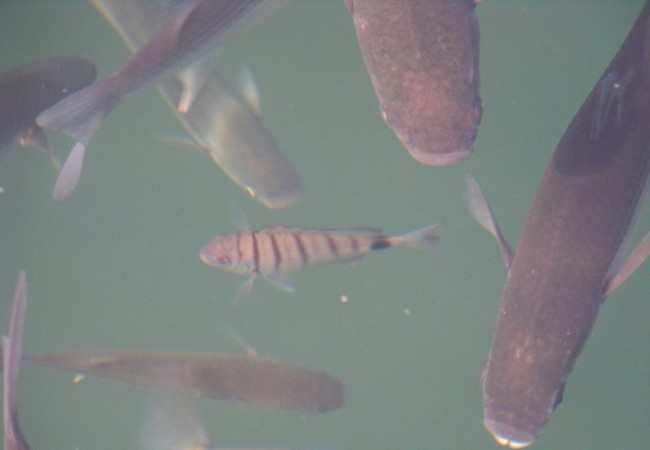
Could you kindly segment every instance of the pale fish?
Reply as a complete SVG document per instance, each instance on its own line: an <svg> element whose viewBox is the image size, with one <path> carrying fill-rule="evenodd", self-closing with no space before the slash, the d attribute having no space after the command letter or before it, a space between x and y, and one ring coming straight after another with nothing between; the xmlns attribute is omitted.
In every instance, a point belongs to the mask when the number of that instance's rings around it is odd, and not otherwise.
<svg viewBox="0 0 650 450"><path fill-rule="evenodd" d="M238 291L237 298L247 297L255 279L259 274L273 284L288 291L293 291L292 283L287 273L322 263L331 262L349 262L356 261L372 250L379 250L400 245L415 247L430 248L437 242L439 225L433 224L399 236L389 236L382 234L381 230L372 228L329 229L290 227L283 226L263 229L254 232L246 231L237 233L217 234L200 252L200 257L203 262L237 274L248 274L249 278Z"/></svg>
<svg viewBox="0 0 650 450"><path fill-rule="evenodd" d="M222 41L245 19L260 15L273 6L279 0L190 0L177 3L174 16L126 63L110 76L76 92L43 112L37 118L37 125L66 133L77 141L65 162L54 188L53 198L58 201L65 199L76 187L79 181L86 148L94 134L105 118L122 100L135 92L155 84L173 71L181 68L205 53L210 46ZM186 110L191 106L191 93L185 92L179 104L179 109Z"/></svg>
<svg viewBox="0 0 650 450"><path fill-rule="evenodd" d="M253 80L249 77L243 100L234 95L226 83L215 70L205 66L205 60L194 66L183 71L179 77L163 80L158 86L158 90L196 144L189 143L193 149L198 148L208 154L223 170L228 176L254 198L267 207L276 208L290 206L302 196L303 188L299 173L292 164L281 152L275 140L260 118L258 93ZM136 51L158 30L163 21L164 13L156 3L150 0L92 0L93 4L118 33L132 51ZM189 109L182 114L178 109L184 90L196 91L197 78L202 84Z"/></svg>

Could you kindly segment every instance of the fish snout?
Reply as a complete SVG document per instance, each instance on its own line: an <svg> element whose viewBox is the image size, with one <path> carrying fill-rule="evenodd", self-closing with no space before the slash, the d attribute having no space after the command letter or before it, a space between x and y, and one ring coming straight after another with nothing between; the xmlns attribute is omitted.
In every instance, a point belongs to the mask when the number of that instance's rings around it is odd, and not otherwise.
<svg viewBox="0 0 650 450"><path fill-rule="evenodd" d="M528 446L537 440L537 436L533 435L528 432L519 430L509 425L490 420L487 417L484 421L485 428L489 431L497 442L502 445L514 449L520 449Z"/></svg>

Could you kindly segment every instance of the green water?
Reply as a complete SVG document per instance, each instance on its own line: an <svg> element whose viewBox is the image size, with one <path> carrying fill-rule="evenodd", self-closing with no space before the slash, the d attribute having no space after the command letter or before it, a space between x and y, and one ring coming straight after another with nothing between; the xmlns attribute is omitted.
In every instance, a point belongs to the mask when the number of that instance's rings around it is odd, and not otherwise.
<svg viewBox="0 0 650 450"><path fill-rule="evenodd" d="M30 297L24 341L26 354L99 348L242 352L223 335L224 324L233 328L263 354L325 370L346 382L349 402L340 410L318 415L247 408L225 402L201 400L197 405L217 446L285 446L295 448L366 449L499 449L483 427L479 376L487 354L505 274L496 245L470 218L463 205L464 176L471 172L480 181L510 242L516 243L540 176L565 128L620 45L640 9L642 1L486 1L478 6L481 34L481 85L484 113L474 156L455 167L429 168L412 160L380 117L378 103L359 54L355 33L343 0L296 0L251 30L230 38L220 55L218 68L235 85L242 64L251 67L260 88L264 120L304 178L306 197L288 210L268 210L251 200L205 156L158 143L156 136L182 133L180 126L153 88L132 98L112 113L91 141L79 189L61 205L50 200L55 175L42 152L14 149L1 157L0 171L0 289L0 324L5 328L17 270L27 270ZM568 385L564 398L534 449L645 449L650 441L650 264L646 263L606 304ZM239 306L230 303L242 278L202 265L197 250L219 231L235 230L229 203L239 205L253 228L279 224L326 227L375 226L396 234L434 221L444 224L441 243L434 251L395 249L375 254L354 265L326 265L295 274L296 293L288 294L258 280L249 299ZM19 375L18 398L22 429L33 449L135 449L147 396L142 390L100 380L73 383L71 375L25 365ZM53 54L82 54L95 60L104 78L129 57L129 52L87 1L0 1L0 70ZM63 159L73 144L67 137L49 133L57 155ZM650 215L646 207L633 242L650 228Z"/></svg>

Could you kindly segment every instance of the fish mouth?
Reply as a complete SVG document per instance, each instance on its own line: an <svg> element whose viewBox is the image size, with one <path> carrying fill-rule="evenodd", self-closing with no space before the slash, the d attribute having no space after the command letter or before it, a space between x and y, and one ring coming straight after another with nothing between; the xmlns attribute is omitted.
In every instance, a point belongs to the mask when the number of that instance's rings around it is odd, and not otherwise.
<svg viewBox="0 0 650 450"><path fill-rule="evenodd" d="M487 419L483 422L486 428L493 436L496 441L501 445L514 449L520 449L528 446L535 442L538 436L536 436L524 431L519 430L509 425L492 421Z"/></svg>
<svg viewBox="0 0 650 450"><path fill-rule="evenodd" d="M201 261L202 262L208 265L215 265L215 263L214 258L208 255L208 253L204 247L199 253L199 257Z"/></svg>
<svg viewBox="0 0 650 450"><path fill-rule="evenodd" d="M473 146L468 148L448 153L426 153L410 152L412 157L419 162L427 165L438 166L445 166L455 164L467 158L474 152Z"/></svg>

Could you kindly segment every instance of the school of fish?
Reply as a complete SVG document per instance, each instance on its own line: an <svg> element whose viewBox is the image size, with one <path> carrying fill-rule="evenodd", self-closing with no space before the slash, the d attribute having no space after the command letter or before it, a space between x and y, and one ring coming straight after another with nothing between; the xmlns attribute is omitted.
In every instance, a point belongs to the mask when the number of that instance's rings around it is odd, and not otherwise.
<svg viewBox="0 0 650 450"><path fill-rule="evenodd" d="M650 0L646 0L629 34L569 124L545 170L516 249L508 244L476 179L467 176L466 203L472 217L496 239L507 274L489 354L480 378L485 428L499 444L515 449L535 443L563 397L566 383L588 339L602 305L650 256L650 232L629 252L626 246L643 202L650 169ZM52 194L54 201L66 200L79 186L84 158L93 136L111 111L137 93L155 86L191 139L168 143L197 149L211 158L241 189L267 208L287 208L304 196L303 179L261 120L259 94L251 73L243 71L241 96L233 93L214 68L214 47L286 4L289 0L173 0L166 8L154 0L90 0L98 12L111 25L133 54L123 65L98 82L96 63L82 56L52 56L0 72L0 149L31 145L46 152L58 174ZM142 448L214 448L192 397L235 401L252 408L286 409L318 414L344 407L349 393L342 380L326 372L250 352L244 355L123 349L82 350L23 356L23 333L28 299L26 273L19 271L8 329L2 336L4 450L30 449L19 423L16 385L21 363L71 372L76 383L88 376L121 382L150 390L147 419L140 437ZM472 155L483 112L480 94L478 0L345 0L365 67L380 104L381 115L414 160L427 165L444 166L458 163ZM373 227L322 228L279 225L252 231L243 219L239 231L216 233L199 252L199 259L206 264L247 278L233 296L236 301L250 297L257 276L288 292L295 291L291 274L324 263L355 263L371 252L400 246L431 250L439 240L440 224L431 223L395 236ZM62 166L58 163L45 131L63 132L76 141Z"/></svg>

